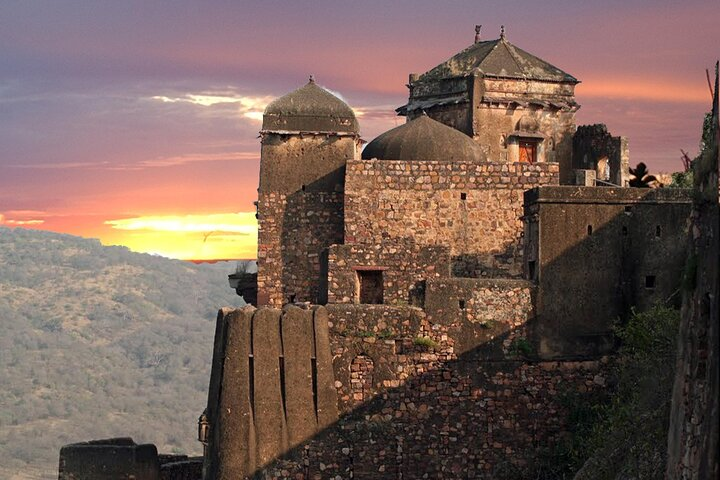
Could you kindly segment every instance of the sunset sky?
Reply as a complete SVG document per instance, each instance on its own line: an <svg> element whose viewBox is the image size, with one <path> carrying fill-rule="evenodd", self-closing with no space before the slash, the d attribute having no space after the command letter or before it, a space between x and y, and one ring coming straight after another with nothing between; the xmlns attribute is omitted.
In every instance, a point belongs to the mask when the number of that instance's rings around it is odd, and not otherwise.
<svg viewBox="0 0 720 480"><path fill-rule="evenodd" d="M368 1L110 0L63 1L1 0L0 5L0 225L43 229L79 235L175 258L254 258L256 252L254 208L258 178L260 124L266 103L304 84L311 72L320 84L340 94L356 111L366 140L402 122L392 111L407 100L407 73L426 71L472 43L475 23L483 25L483 39L495 39L504 23L509 41L570 73L583 82L577 88L578 124L606 122L611 133L630 137L631 164L644 160L653 172L681 170L680 148L696 154L703 114L711 107L705 72L720 55L720 6L716 0L607 0L600 2L560 1L432 1L418 0Z"/></svg>

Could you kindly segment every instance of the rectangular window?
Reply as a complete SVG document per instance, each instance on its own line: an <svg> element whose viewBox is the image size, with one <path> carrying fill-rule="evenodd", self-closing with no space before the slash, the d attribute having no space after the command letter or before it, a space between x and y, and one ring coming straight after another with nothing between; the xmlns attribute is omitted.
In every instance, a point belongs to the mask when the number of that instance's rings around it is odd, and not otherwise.
<svg viewBox="0 0 720 480"><path fill-rule="evenodd" d="M528 141L520 140L519 145L519 161L525 163L535 163L537 159L537 142Z"/></svg>
<svg viewBox="0 0 720 480"><path fill-rule="evenodd" d="M383 283L383 270L357 270L359 294L358 298L360 304L382 304L384 300Z"/></svg>

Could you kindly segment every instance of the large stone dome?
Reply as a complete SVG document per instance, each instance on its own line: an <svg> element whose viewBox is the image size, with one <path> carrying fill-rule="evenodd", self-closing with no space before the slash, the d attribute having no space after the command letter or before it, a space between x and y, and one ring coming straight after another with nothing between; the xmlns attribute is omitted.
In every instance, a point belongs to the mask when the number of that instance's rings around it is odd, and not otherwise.
<svg viewBox="0 0 720 480"><path fill-rule="evenodd" d="M484 152L470 137L455 129L432 119L426 115L422 115L398 127L392 129L382 134L369 143L362 152L362 159L403 160L446 160L482 162L486 159Z"/></svg>
<svg viewBox="0 0 720 480"><path fill-rule="evenodd" d="M323 88L317 85L312 78L306 85L272 102L266 107L263 118L263 132L291 132L358 134L359 126L353 111L347 104Z"/></svg>

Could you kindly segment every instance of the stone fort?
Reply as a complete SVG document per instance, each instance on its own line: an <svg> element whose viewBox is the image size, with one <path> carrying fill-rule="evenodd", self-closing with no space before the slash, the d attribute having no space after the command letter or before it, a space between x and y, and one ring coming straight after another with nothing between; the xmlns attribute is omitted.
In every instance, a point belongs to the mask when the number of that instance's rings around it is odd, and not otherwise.
<svg viewBox="0 0 720 480"><path fill-rule="evenodd" d="M642 309L657 303L678 303L678 286L685 257L685 223L692 205L688 190L630 188L628 139L611 135L603 125L575 126L577 78L511 44L503 32L499 39L483 41L477 28L475 43L424 74L409 74L409 101L396 111L408 121L365 144L352 108L311 79L307 84L269 104L265 111L261 133L261 163L257 205L258 231L257 273L239 275L237 290L251 305L236 310L222 309L218 315L207 408L199 424L206 455L192 467L166 467L144 446L118 440L98 451L92 443L66 446L61 454L60 478L74 478L93 452L112 450L137 459L135 478L200 478L224 480L250 478L414 479L419 478L507 478L563 439L569 428L567 393L590 396L606 387L608 366L615 346L612 325L635 307Z"/></svg>

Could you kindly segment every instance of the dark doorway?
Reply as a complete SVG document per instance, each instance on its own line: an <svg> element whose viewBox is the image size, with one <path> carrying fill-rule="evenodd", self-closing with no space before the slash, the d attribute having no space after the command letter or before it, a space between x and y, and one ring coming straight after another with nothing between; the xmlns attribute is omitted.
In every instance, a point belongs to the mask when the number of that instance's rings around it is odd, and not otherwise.
<svg viewBox="0 0 720 480"><path fill-rule="evenodd" d="M384 299L383 288L383 274L382 270L362 270L357 271L359 286L359 303L364 304L382 304Z"/></svg>

